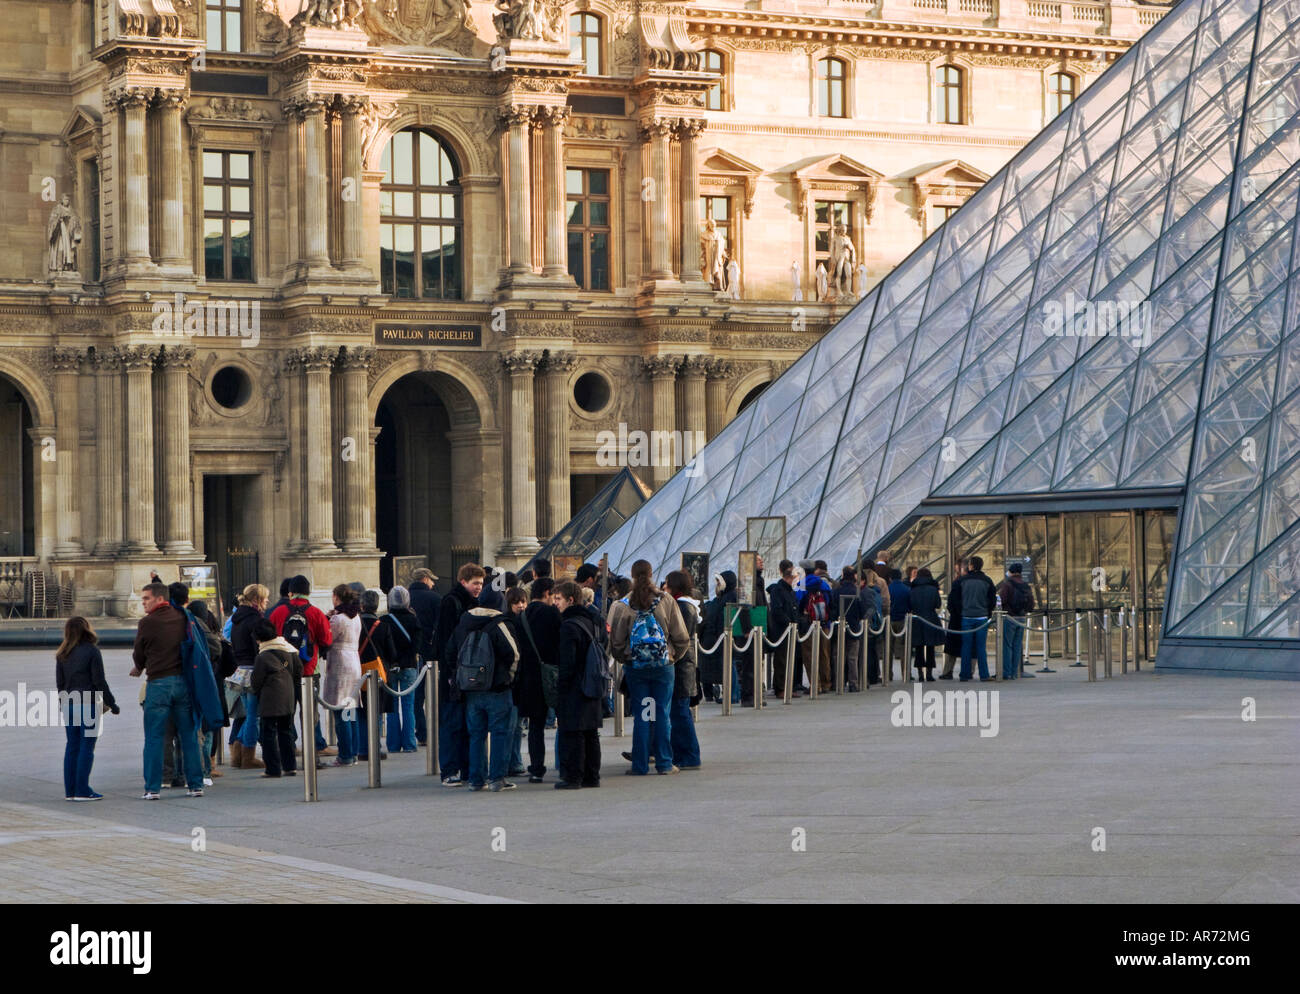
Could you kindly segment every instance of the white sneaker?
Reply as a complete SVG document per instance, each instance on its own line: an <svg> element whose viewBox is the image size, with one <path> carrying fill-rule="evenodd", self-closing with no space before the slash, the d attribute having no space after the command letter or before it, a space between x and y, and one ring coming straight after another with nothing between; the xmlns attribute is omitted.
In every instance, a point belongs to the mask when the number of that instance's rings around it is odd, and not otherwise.
<svg viewBox="0 0 1300 994"><path fill-rule="evenodd" d="M203 780L203 784L205 787L209 787L213 786L213 779L205 777Z"/></svg>
<svg viewBox="0 0 1300 994"><path fill-rule="evenodd" d="M146 800L160 800L160 794L156 792L151 792L147 791L142 795L141 799Z"/></svg>

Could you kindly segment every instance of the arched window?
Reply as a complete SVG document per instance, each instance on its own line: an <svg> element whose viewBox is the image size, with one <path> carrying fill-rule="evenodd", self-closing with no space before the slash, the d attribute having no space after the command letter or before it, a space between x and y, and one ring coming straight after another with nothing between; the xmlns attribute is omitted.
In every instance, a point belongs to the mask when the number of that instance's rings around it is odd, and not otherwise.
<svg viewBox="0 0 1300 994"><path fill-rule="evenodd" d="M571 44L570 57L580 59L584 67L583 72L588 75L602 75L601 17L591 13L575 13L570 16L570 34Z"/></svg>
<svg viewBox="0 0 1300 994"><path fill-rule="evenodd" d="M818 61L818 112L820 116L843 118L847 116L846 99L846 88L847 68L845 62L839 58L828 57Z"/></svg>
<svg viewBox="0 0 1300 994"><path fill-rule="evenodd" d="M936 103L936 123L960 124L964 123L963 101L963 87L964 81L962 68L951 65L943 65L938 68L936 75L937 84Z"/></svg>
<svg viewBox="0 0 1300 994"><path fill-rule="evenodd" d="M1076 94L1076 78L1070 74L1061 72L1052 74L1049 78L1049 113L1053 118L1061 113L1074 101Z"/></svg>
<svg viewBox="0 0 1300 994"><path fill-rule="evenodd" d="M384 151L381 163L384 172L380 196L380 256L382 292L400 298L460 299L462 295L463 239L462 199L458 167L451 151L443 141L430 132L412 128L396 133Z"/></svg>
<svg viewBox="0 0 1300 994"><path fill-rule="evenodd" d="M703 54L702 71L717 74L719 79L706 93L706 108L713 110L726 110L724 97L725 69L725 63L723 53L713 50L706 50Z"/></svg>

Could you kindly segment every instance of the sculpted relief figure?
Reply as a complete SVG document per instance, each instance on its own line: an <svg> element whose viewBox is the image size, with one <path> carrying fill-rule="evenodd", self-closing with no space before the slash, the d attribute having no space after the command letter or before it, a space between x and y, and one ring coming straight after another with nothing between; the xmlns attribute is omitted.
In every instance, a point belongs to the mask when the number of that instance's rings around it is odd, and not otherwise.
<svg viewBox="0 0 1300 994"><path fill-rule="evenodd" d="M706 279L715 290L723 290L726 284L725 258L726 254L718 235L715 221L710 214L706 220L704 232L701 237L702 259L702 270Z"/></svg>
<svg viewBox="0 0 1300 994"><path fill-rule="evenodd" d="M48 268L51 273L57 273L77 270L76 259L76 249L82 239L82 228L81 221L71 207L69 195L65 193L52 210L47 225L48 255Z"/></svg>
<svg viewBox="0 0 1300 994"><path fill-rule="evenodd" d="M565 22L562 5L556 0L496 0L495 7L500 12L493 16L493 22L502 40L541 41L560 43L564 40Z"/></svg>
<svg viewBox="0 0 1300 994"><path fill-rule="evenodd" d="M293 24L315 27L325 27L337 29L348 29L354 27L361 12L360 0L307 0L307 7L293 18Z"/></svg>

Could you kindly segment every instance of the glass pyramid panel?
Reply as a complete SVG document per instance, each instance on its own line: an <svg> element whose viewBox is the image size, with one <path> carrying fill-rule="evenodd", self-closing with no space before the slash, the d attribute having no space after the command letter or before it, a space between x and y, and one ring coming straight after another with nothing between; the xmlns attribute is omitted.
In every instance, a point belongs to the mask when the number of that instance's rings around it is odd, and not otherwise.
<svg viewBox="0 0 1300 994"><path fill-rule="evenodd" d="M1300 282L1295 247L1300 199L1300 0L1183 0L1133 46L763 395L740 432L725 430L700 454L707 482L665 486L607 544L622 570L640 549L653 561L692 543L732 568L748 515L786 514L790 554L825 557L835 568L916 518L925 499L1108 491L1165 488L1183 503L1171 573L1165 636L1300 638L1300 331Z"/></svg>

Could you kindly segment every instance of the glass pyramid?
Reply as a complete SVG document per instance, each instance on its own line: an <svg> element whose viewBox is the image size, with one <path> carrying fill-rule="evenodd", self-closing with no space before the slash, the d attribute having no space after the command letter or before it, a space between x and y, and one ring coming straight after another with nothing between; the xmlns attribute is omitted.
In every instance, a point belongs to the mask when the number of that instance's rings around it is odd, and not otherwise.
<svg viewBox="0 0 1300 994"><path fill-rule="evenodd" d="M678 473L600 548L623 573L638 557L674 569L683 550L710 552L714 561L735 562L749 516L786 514L789 555L845 564L899 530L925 498L1168 489L1184 494L1165 625L1168 636L1295 638L1300 617L1300 270L1296 233L1300 180L1300 0L1183 0L702 451L696 476Z"/></svg>
<svg viewBox="0 0 1300 994"><path fill-rule="evenodd" d="M630 469L624 468L608 480L586 505L576 513L568 523L559 530L519 572L534 567L538 560L549 560L556 556L581 556L585 561L590 553L631 517L645 502L650 495L650 490Z"/></svg>

